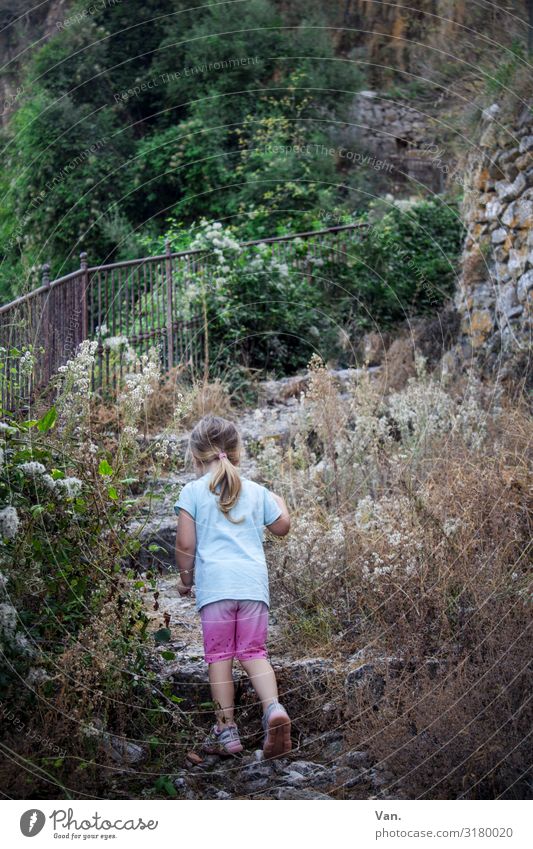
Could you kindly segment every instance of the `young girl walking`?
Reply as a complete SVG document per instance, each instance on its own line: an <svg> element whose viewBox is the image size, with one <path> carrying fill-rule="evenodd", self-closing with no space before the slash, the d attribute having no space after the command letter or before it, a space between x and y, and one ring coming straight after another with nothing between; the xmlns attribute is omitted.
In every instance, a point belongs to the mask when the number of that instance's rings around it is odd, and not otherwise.
<svg viewBox="0 0 533 849"><path fill-rule="evenodd" d="M203 751L224 755L233 755L243 750L234 718L233 658L237 658L247 674L263 706L264 758L272 758L288 753L291 748L289 716L279 701L275 674L267 658L266 643L268 624L269 591L267 570L263 548L264 526L277 536L285 536L289 532L290 520L285 501L257 483L240 476L237 468L241 452L241 439L234 424L220 417L206 416L195 426L190 438L190 450L198 477L183 488L175 507L178 518L176 558L180 573L179 595L190 594L194 578L196 590L196 606L201 618L205 655L217 721L203 745Z"/></svg>

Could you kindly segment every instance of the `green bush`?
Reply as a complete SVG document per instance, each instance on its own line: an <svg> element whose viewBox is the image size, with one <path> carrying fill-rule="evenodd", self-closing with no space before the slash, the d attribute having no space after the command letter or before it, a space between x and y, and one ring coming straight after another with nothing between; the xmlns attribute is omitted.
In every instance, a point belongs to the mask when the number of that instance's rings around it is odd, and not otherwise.
<svg viewBox="0 0 533 849"><path fill-rule="evenodd" d="M204 250L203 266L193 275L188 272L181 282L181 290L177 300L184 319L206 309L211 367L224 370L233 364L285 373L304 367L316 350L325 358L346 358L339 344L339 330L344 329L350 336L376 325L386 327L411 316L438 308L453 291L455 268L462 241L462 228L456 206L433 200L401 208L395 207L372 220L364 217L358 221L366 227L356 235L330 237L326 242L309 242L299 239L286 243L281 254L279 245L265 244L239 249L240 230L224 228L220 222L205 222L191 231L190 246ZM175 249L182 249L187 242L183 227L173 222L166 234ZM159 298L146 298L143 321L149 323L151 304L165 303L162 289ZM164 238L150 242L150 252L162 252Z"/></svg>

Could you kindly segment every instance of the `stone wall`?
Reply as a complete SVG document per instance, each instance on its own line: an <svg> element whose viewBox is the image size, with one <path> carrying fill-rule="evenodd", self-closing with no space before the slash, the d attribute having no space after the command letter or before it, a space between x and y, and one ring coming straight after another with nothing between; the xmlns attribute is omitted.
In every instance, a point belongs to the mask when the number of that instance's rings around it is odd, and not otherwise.
<svg viewBox="0 0 533 849"><path fill-rule="evenodd" d="M442 168L439 168L440 160L434 153L439 150L438 125L436 121L422 110L403 102L392 99L385 94L374 91L360 91L354 99L350 117L353 141L360 147L389 164L388 174L395 180L412 184L413 190L418 191L421 183L435 192L442 191L445 180Z"/></svg>
<svg viewBox="0 0 533 849"><path fill-rule="evenodd" d="M436 126L433 120L417 109L405 103L396 101L375 91L361 91L354 97L352 120L358 124L357 132L361 141L365 146L384 157L402 154L408 149L424 149L436 140Z"/></svg>
<svg viewBox="0 0 533 849"><path fill-rule="evenodd" d="M531 344L533 293L533 111L526 107L515 119L504 121L499 106L495 104L483 113L481 134L478 146L468 157L465 172L465 189L462 214L467 230L455 302L461 318L459 354L463 361L474 355L482 360L491 371L521 355L527 360Z"/></svg>

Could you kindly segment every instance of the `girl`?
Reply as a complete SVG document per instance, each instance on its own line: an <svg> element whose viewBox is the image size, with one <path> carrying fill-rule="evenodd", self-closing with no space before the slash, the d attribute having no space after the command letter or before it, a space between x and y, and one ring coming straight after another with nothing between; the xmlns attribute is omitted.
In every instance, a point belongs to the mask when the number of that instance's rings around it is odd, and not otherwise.
<svg viewBox="0 0 533 849"><path fill-rule="evenodd" d="M241 451L241 440L234 424L220 417L206 416L195 427L190 438L190 449L199 478L184 487L175 506L178 517L176 544L176 559L180 572L179 595L190 594L194 573L196 589L196 606L201 618L205 653L217 721L203 745L204 752L233 755L243 750L234 718L234 687L232 673L233 659L237 658L248 675L263 707L264 756L269 759L291 751L290 718L279 702L275 674L267 658L266 646L269 598L268 577L263 548L264 525L277 536L284 536L289 532L290 520L285 501L253 481L241 478L237 469Z"/></svg>

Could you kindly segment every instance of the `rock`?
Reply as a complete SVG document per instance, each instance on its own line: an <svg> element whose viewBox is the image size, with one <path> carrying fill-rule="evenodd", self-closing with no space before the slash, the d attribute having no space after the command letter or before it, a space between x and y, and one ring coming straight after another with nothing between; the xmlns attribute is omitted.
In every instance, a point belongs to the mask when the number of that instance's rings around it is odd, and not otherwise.
<svg viewBox="0 0 533 849"><path fill-rule="evenodd" d="M515 202L515 213L517 225L518 227L530 230L533 226L533 201L525 199L520 199Z"/></svg>
<svg viewBox="0 0 533 849"><path fill-rule="evenodd" d="M533 164L533 151L528 151L528 152L518 157L515 162L516 167L520 171L527 171Z"/></svg>
<svg viewBox="0 0 533 849"><path fill-rule="evenodd" d="M108 734L104 734L103 743L104 748L115 762L129 765L142 762L147 756L147 750L145 747L116 736Z"/></svg>
<svg viewBox="0 0 533 849"><path fill-rule="evenodd" d="M362 346L365 363L369 366L381 365L385 351L385 346L383 337L380 333L374 332L364 334Z"/></svg>
<svg viewBox="0 0 533 849"><path fill-rule="evenodd" d="M341 764L343 764L353 769L359 769L369 767L369 757L368 753L364 751L352 750L343 754L339 760Z"/></svg>
<svg viewBox="0 0 533 849"><path fill-rule="evenodd" d="M304 775L295 771L291 770L285 774L284 777L285 782L291 785L296 785L305 784L306 780Z"/></svg>
<svg viewBox="0 0 533 849"><path fill-rule="evenodd" d="M524 273L528 257L527 247L519 250L512 248L509 252L509 258L507 266L509 272L514 276L519 276Z"/></svg>
<svg viewBox="0 0 533 849"><path fill-rule="evenodd" d="M173 782L176 789L181 797L191 800L197 798L197 796L193 789L190 785L188 781L183 777L178 777Z"/></svg>
<svg viewBox="0 0 533 849"><path fill-rule="evenodd" d="M496 103L493 103L482 111L482 119L485 121L493 121L501 110L500 106Z"/></svg>
<svg viewBox="0 0 533 849"><path fill-rule="evenodd" d="M292 772L296 772L304 778L311 779L314 777L322 775L327 772L327 768L321 764L308 761L300 760L298 761L292 761L290 765Z"/></svg>
<svg viewBox="0 0 533 849"><path fill-rule="evenodd" d="M495 199L489 202L488 202L485 208L485 218L488 220L495 220L499 219L503 209L502 203L498 200Z"/></svg>
<svg viewBox="0 0 533 849"><path fill-rule="evenodd" d="M361 687L368 685L371 693L376 701L379 701L383 695L385 682L383 676L376 672L374 664L369 662L356 665L349 671L345 678L345 693L347 701L353 701L356 691Z"/></svg>
<svg viewBox="0 0 533 849"><path fill-rule="evenodd" d="M527 135L522 138L520 142L519 149L520 153L526 153L531 150L533 150L533 135Z"/></svg>
<svg viewBox="0 0 533 849"><path fill-rule="evenodd" d="M484 344L494 325L493 317L489 309L473 310L470 316L465 316L464 322L466 331L470 339L470 343L474 349L480 348Z"/></svg>
<svg viewBox="0 0 533 849"><path fill-rule="evenodd" d="M271 778L275 771L271 761L265 761L263 762L250 764L240 771L239 776L242 781L246 783L265 779L267 782Z"/></svg>
<svg viewBox="0 0 533 849"><path fill-rule="evenodd" d="M216 792L215 798L219 800L226 800L231 799L233 798L231 794L223 790L220 790Z"/></svg>
<svg viewBox="0 0 533 849"><path fill-rule="evenodd" d="M188 761L193 765L199 765L204 762L204 758L200 756L194 751L189 751L186 756L187 761Z"/></svg>
<svg viewBox="0 0 533 849"><path fill-rule="evenodd" d="M498 228L492 232L491 238L492 244L500 244L506 241L507 235L507 230L503 228Z"/></svg>
<svg viewBox="0 0 533 849"><path fill-rule="evenodd" d="M515 286L512 284L500 289L497 300L497 309L502 315L509 319L515 317L521 313L524 307L519 306L517 300Z"/></svg>
<svg viewBox="0 0 533 849"><path fill-rule="evenodd" d="M141 548L135 558L137 565L144 570L161 569L167 570L174 568L175 560L176 516L169 511L169 515L161 517L157 515L143 526L139 523L132 523L130 529L133 534L139 533ZM151 552L150 546L154 547Z"/></svg>
<svg viewBox="0 0 533 849"><path fill-rule="evenodd" d="M503 201L516 199L527 187L527 182L523 173L519 173L515 180L511 183L504 181L500 181L496 182L495 187L499 199Z"/></svg>
<svg viewBox="0 0 533 849"><path fill-rule="evenodd" d="M526 300L529 292L533 287L533 269L527 272L520 277L517 284L517 299L520 303Z"/></svg>
<svg viewBox="0 0 533 849"><path fill-rule="evenodd" d="M282 681L286 681L289 689L291 688L297 692L303 690L325 693L329 692L329 683L331 679L338 677L335 668L331 661L318 657L284 661L283 665L275 664L277 672Z"/></svg>

